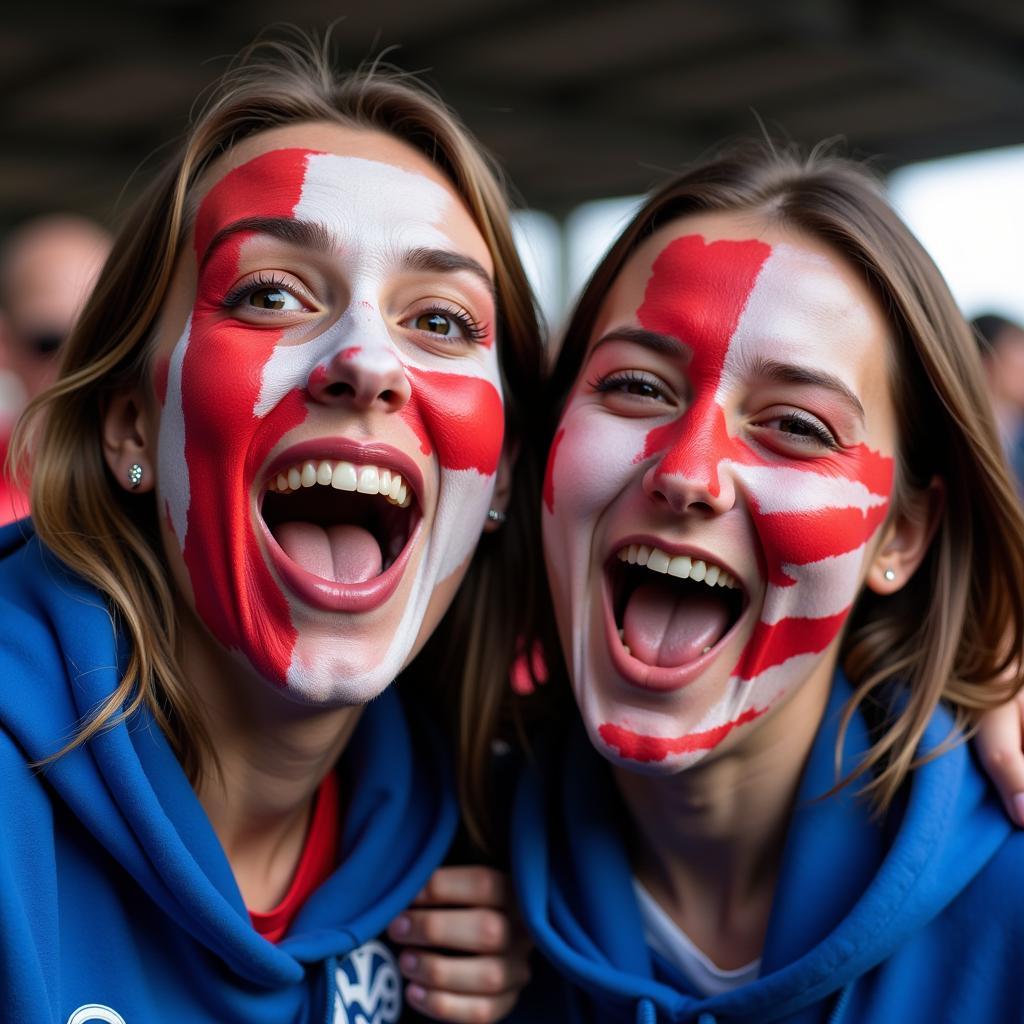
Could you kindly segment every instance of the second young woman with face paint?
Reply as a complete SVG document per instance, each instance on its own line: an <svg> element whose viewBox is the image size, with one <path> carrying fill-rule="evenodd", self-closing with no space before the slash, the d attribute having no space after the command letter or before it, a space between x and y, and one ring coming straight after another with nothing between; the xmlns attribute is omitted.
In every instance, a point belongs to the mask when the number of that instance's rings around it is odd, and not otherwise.
<svg viewBox="0 0 1024 1024"><path fill-rule="evenodd" d="M1014 655L1024 643L1024 526L999 453L972 340L937 271L866 176L841 160L745 152L697 167L650 199L595 273L570 325L552 384L556 410L543 507L546 558L568 676L580 715L545 747L519 789L511 828L513 869L527 922L547 964L513 1018L535 1022L1012 1020L1024 1013L1017 968L1024 953L1024 906L1018 896L1024 846L974 768L958 729L1021 688Z"/></svg>
<svg viewBox="0 0 1024 1024"><path fill-rule="evenodd" d="M515 516L473 556L490 509L504 509L514 473L506 452L529 426L518 396L537 393L541 350L531 298L514 251L502 191L480 155L441 105L417 89L374 73L337 79L318 57L273 46L274 70L253 61L231 72L125 229L65 354L60 381L37 407L32 455L33 519L2 534L0 676L4 681L2 770L9 828L0 847L5 1019L53 1024L155 1020L241 1022L397 1020L403 1009L395 958L379 937L388 923L420 892L448 849L457 818L453 787L431 721L445 711L421 683L446 666L419 664L402 700L390 685L433 633L446 657L468 673L505 675L529 612L489 601L521 579L528 516ZM465 962L449 1019L496 1017L512 1000L504 991L480 1000ZM529 463L522 461L516 501L531 503Z"/></svg>

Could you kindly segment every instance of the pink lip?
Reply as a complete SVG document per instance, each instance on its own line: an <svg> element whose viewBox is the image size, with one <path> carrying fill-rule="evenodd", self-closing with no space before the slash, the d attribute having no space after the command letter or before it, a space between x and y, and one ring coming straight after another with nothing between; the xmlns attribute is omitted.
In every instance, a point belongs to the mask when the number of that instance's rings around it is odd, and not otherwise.
<svg viewBox="0 0 1024 1024"><path fill-rule="evenodd" d="M602 570L602 594L606 644L613 668L630 685L649 692L674 692L696 681L714 663L724 650L730 637L739 629L749 613L749 602L737 620L708 653L683 666L669 667L650 666L627 653L618 635L608 570ZM711 562L721 566L735 578L739 579L737 573L719 557L688 545L674 544L646 535L630 537L619 542L611 549L609 560L616 558L618 550L631 544L657 547L673 555L688 555L692 558Z"/></svg>
<svg viewBox="0 0 1024 1024"><path fill-rule="evenodd" d="M399 472L412 490L422 508L424 488L422 474L418 466L407 454L392 446L382 443L364 444L343 438L329 437L304 441L284 450L273 459L264 476L265 483L281 472L300 462L330 460L382 466Z"/></svg>
<svg viewBox="0 0 1024 1024"><path fill-rule="evenodd" d="M276 541L261 516L257 515L271 561L278 575L288 589L308 605L330 612L351 613L365 613L380 607L391 597L401 581L422 528L422 515L414 507L415 524L405 545L391 566L379 575L362 583L340 583L311 574L290 559ZM325 438L305 441L288 448L273 459L265 476L266 480L301 461L344 460L359 464L369 464L387 467L400 473L417 497L418 507L422 508L423 480L418 466L403 452L387 444L362 444L342 438Z"/></svg>

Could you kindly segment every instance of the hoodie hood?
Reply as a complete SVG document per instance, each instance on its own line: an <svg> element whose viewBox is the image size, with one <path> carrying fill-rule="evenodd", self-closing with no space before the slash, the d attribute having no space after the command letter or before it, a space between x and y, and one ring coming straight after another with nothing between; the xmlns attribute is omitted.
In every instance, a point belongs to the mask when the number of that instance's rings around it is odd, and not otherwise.
<svg viewBox="0 0 1024 1024"><path fill-rule="evenodd" d="M416 895L448 849L458 818L446 759L431 731L408 716L393 687L367 707L337 768L343 779L353 778L339 834L340 866L305 904L284 939L275 947L255 933L220 842L163 734L145 708L44 768L45 781L100 847L107 851L174 923L246 981L270 989L301 981L308 963L343 955L377 935ZM80 722L116 689L128 656L127 646L102 596L49 553L35 537L27 520L0 530L0 619L4 624L0 656L0 723L30 763L51 756L74 734Z"/></svg>
<svg viewBox="0 0 1024 1024"><path fill-rule="evenodd" d="M594 751L578 721L564 743L550 747L524 776L517 794L512 829L513 872L528 928L557 973L591 997L593 1009L585 1019L647 1022L695 1019L764 1022L785 1018L823 1020L821 1003L841 1018L852 986L944 910L982 870L1011 833L1010 824L973 766L966 744L960 743L913 772L901 804L879 823L853 784L822 800L833 784L840 715L853 690L841 673L836 675L828 707L809 756L788 835L757 981L721 995L704 998L664 981L645 943L626 850L631 824L623 812L607 763ZM866 724L858 712L847 733L841 768L844 775L856 765L870 743ZM955 729L951 714L941 707L929 722L919 753L941 748ZM559 779L546 793L542 779Z"/></svg>

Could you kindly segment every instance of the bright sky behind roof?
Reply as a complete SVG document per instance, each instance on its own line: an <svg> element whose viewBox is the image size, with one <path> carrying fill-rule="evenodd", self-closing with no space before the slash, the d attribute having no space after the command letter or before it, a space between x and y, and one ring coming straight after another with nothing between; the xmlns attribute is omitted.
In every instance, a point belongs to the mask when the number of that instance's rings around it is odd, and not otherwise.
<svg viewBox="0 0 1024 1024"><path fill-rule="evenodd" d="M889 178L890 195L898 210L938 264L966 317L990 310L1024 323L1024 145L909 165ZM562 228L548 215L526 210L516 216L515 235L529 276L549 324L556 332L591 271L643 199L632 195L582 204L570 213Z"/></svg>
<svg viewBox="0 0 1024 1024"><path fill-rule="evenodd" d="M889 180L890 193L894 204L937 263L965 315L971 317L990 310L1024 323L1024 145L910 165L894 173Z"/></svg>

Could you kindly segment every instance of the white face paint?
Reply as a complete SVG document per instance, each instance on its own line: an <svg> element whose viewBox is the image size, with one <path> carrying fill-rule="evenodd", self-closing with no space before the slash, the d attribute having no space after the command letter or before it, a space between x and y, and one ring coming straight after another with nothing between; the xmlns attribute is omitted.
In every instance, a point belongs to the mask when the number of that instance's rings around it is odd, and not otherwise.
<svg viewBox="0 0 1024 1024"><path fill-rule="evenodd" d="M705 759L730 736L736 742L810 679L829 684L837 639L859 591L891 493L895 425L886 382L887 324L858 277L818 243L777 238L718 214L663 227L631 257L601 309L583 368L570 395L549 461L544 531L546 558L577 700L595 746L613 760L649 771L674 772ZM623 569L620 556L647 568Z"/></svg>
<svg viewBox="0 0 1024 1024"><path fill-rule="evenodd" d="M172 568L213 638L299 701L360 704L376 695L397 675L440 618L478 541L491 497L504 434L488 249L464 207L432 166L400 142L370 133L318 125L312 149L309 125L272 131L247 144L244 158L205 195L196 218L195 253L198 271L195 304L179 339L156 364L167 375L160 429L158 491L173 538Z"/></svg>

